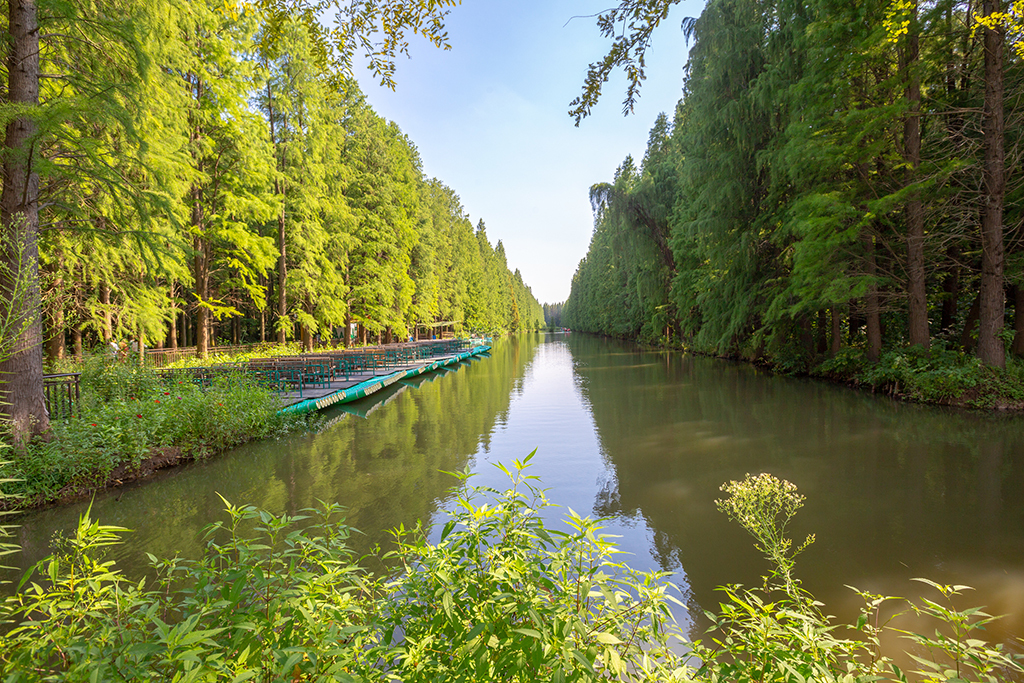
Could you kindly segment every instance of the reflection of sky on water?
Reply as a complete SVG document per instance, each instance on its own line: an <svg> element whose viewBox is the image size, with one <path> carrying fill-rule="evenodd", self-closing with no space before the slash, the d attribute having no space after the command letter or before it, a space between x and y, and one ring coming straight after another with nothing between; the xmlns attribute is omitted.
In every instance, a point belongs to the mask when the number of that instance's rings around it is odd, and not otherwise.
<svg viewBox="0 0 1024 683"><path fill-rule="evenodd" d="M617 495L617 485L602 448L591 409L577 382L572 352L561 335L550 335L538 347L510 404L507 418L496 424L488 444L478 452L472 462L473 484L503 490L508 489L509 479L495 464L499 462L510 468L515 459L521 460L536 449L527 474L539 477L538 485L548 490L549 501L558 505L543 512L546 523L556 529L568 529L563 520L569 508L584 517L609 516L602 532L614 537L619 549L627 552L618 559L638 570L673 569L672 580L684 594L675 596L685 602L690 597L686 577L663 535L654 533L639 514L605 514L606 502ZM681 625L689 631L690 619L684 611L676 614Z"/></svg>
<svg viewBox="0 0 1024 683"><path fill-rule="evenodd" d="M137 530L114 555L130 569L145 550L160 556L196 552L199 529L223 513L218 492L233 502L293 513L323 498L348 506L350 522L366 534L357 538L360 553L388 540L387 529L439 518L438 509L451 506L453 478L438 471L472 467L474 483L504 490L508 480L493 464L509 464L537 449L531 470L556 505L545 516L558 529L566 507L584 515L609 517L606 533L615 534L629 564L638 569L671 569L694 616L717 605L716 586L727 583L756 584L766 567L744 532L714 509L722 482L765 470L796 483L808 501L793 524L793 537L815 532L818 541L798 560L797 574L831 612L848 621L860 605L846 584L888 595L922 594L912 576L976 586L963 605L987 605L991 613L1011 615L988 633L996 637L1024 633L1024 418L982 416L902 404L823 383L768 376L748 366L670 353L641 351L623 343L577 335L528 336L497 342L491 358L380 393L375 400L327 413L322 431L249 445L204 463L167 472L152 482L97 496L93 518ZM19 537L29 552L16 561L28 562L43 556L52 529L70 529L86 503L26 514Z"/></svg>

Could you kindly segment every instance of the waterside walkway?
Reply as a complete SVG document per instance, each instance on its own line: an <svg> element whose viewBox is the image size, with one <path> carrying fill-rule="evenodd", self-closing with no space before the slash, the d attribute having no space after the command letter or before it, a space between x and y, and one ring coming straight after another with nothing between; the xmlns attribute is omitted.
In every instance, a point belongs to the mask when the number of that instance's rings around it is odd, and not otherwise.
<svg viewBox="0 0 1024 683"><path fill-rule="evenodd" d="M488 345L480 345L462 351L413 360L384 374L367 373L353 374L345 378L337 378L320 386L306 389L303 396L297 396L293 392L282 394L282 400L291 402L280 412L304 413L326 408L333 405L348 403L370 395L397 382L456 364L466 359L485 353L491 349Z"/></svg>
<svg viewBox="0 0 1024 683"><path fill-rule="evenodd" d="M323 351L293 356L253 359L245 362L169 371L187 375L196 383L207 385L216 377L239 372L253 376L276 392L282 403L281 413L304 413L357 400L404 379L415 377L487 352L491 347L462 339L402 343L378 347Z"/></svg>

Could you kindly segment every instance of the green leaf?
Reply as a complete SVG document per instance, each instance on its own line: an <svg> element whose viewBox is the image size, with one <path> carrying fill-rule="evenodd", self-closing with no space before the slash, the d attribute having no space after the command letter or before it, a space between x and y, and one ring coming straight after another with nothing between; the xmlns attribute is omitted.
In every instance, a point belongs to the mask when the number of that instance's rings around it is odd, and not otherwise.
<svg viewBox="0 0 1024 683"><path fill-rule="evenodd" d="M513 632L522 634L523 635L540 640L542 639L541 633L535 630L531 629L521 628L512 629Z"/></svg>
<svg viewBox="0 0 1024 683"><path fill-rule="evenodd" d="M610 645L616 645L623 644L621 640L613 634L605 632L599 632L594 635L594 637L597 641L603 644Z"/></svg>

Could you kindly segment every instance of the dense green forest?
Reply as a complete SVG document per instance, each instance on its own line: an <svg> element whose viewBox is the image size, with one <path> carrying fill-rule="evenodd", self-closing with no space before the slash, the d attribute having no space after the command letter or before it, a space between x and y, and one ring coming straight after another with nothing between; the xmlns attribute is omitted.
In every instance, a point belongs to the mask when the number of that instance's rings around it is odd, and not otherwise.
<svg viewBox="0 0 1024 683"><path fill-rule="evenodd" d="M1024 74L1013 15L998 14L999 3L947 0L795 1L711 0L699 18L683 21L683 32L692 45L684 81L684 95L671 118L662 114L654 124L643 160L625 159L611 181L590 189L596 224L589 251L578 267L561 321L570 328L658 343L682 344L699 352L764 360L784 369L802 371L843 354L874 362L887 350L913 346L974 354L988 365L1003 367L1006 353L1024 355L1024 242L1022 236L1021 118L1024 113ZM601 75L618 66L641 66L646 30L663 19L671 0L642 4L628 0L605 17L631 10L625 37L615 41L606 61L595 66L575 114L585 116L599 88ZM627 92L627 109L637 93Z"/></svg>
<svg viewBox="0 0 1024 683"><path fill-rule="evenodd" d="M563 303L556 303L552 304L548 303L544 303L542 307L547 325L550 327L560 327L563 325L562 320L562 313Z"/></svg>
<svg viewBox="0 0 1024 683"><path fill-rule="evenodd" d="M56 359L111 340L141 339L147 346L196 346L203 357L215 343L299 339L310 349L315 338L341 337L344 343L386 342L445 331L491 333L535 329L543 323L543 311L518 271L508 265L502 242L492 245L482 221L473 227L454 190L424 175L416 147L396 125L377 116L349 76L354 46L365 47L379 76L389 82L395 54L406 51L404 30L445 45L442 18L453 2L434 2L411 14L385 3L354 3L344 31L326 29L308 3L117 0L77 3L54 0L39 4L14 2L3 30L11 37L12 65L3 73L5 122L22 137L7 135L3 275L6 306L0 314L5 340L17 339L17 351L45 345L47 358ZM7 370L19 425L25 410L44 428L41 404L26 405L33 381L20 352ZM41 317L33 301L41 288Z"/></svg>

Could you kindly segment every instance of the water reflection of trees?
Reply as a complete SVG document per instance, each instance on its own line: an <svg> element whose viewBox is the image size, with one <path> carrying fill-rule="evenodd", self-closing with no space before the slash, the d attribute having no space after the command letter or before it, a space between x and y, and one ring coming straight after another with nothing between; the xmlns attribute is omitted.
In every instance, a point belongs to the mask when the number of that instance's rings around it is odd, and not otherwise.
<svg viewBox="0 0 1024 683"><path fill-rule="evenodd" d="M295 514L322 501L338 502L347 508L347 522L364 533L353 536L353 544L361 554L389 541L388 530L400 524L410 526L420 519L428 522L456 481L442 471L460 470L488 439L496 423L507 418L510 400L537 348L538 336L525 336L499 342L488 358L408 390L383 392L373 400L385 403L365 419L339 409L325 414L320 432L297 434L245 446L221 456L173 471L133 487L98 497L91 515L103 523L123 526L134 530L111 555L132 572L145 564L145 551L160 557L198 553L200 529L224 515L220 495L235 504L251 504L279 513ZM21 518L18 539L25 550L15 560L23 569L46 554L54 530L71 530L86 503L30 513ZM372 401L358 405L364 412L372 408Z"/></svg>
<svg viewBox="0 0 1024 683"><path fill-rule="evenodd" d="M714 605L713 587L728 582L752 583L765 567L742 533L714 510L719 484L751 472L767 471L795 482L809 499L798 519L795 534L816 532L818 541L802 559L798 570L815 594L845 599L843 584L897 591L910 588L904 581L914 576L953 577L970 584L970 574L1008 566L1024 570L1024 461L1024 418L1007 416L987 416L892 402L866 393L809 380L773 377L751 366L677 354L642 352L610 340L574 335L572 346L577 384L591 407L615 488L599 494L595 511L604 515L643 516L654 533L656 554L667 567L680 562L700 603Z"/></svg>

